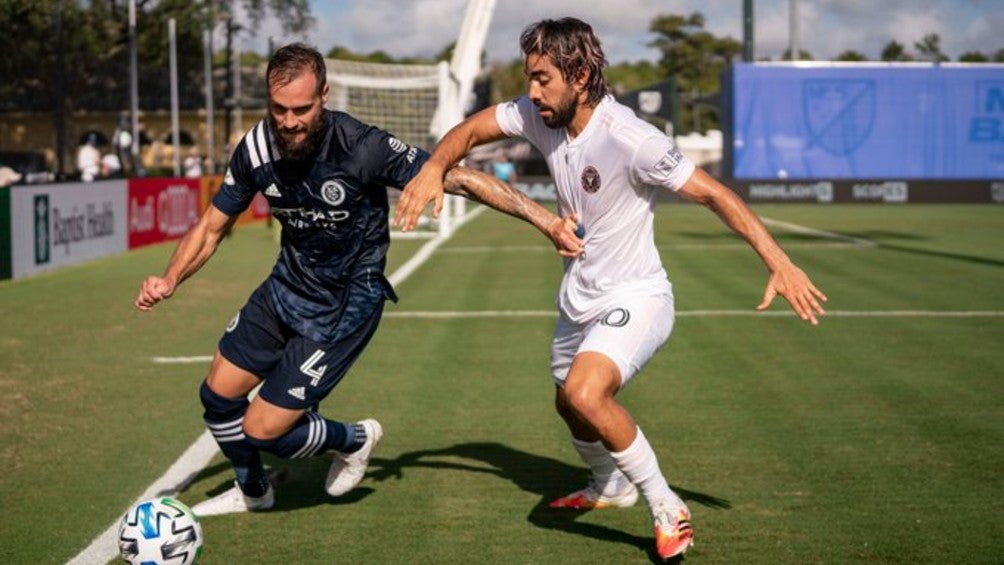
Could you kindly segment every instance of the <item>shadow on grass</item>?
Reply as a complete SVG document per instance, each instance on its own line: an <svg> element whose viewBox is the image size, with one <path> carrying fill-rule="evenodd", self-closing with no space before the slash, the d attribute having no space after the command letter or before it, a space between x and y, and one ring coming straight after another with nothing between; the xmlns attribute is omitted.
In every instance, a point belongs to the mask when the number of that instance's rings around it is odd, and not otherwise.
<svg viewBox="0 0 1004 565"><path fill-rule="evenodd" d="M548 506L550 501L568 493L571 485L584 485L589 479L586 470L557 460L528 453L495 442L461 443L444 449L411 451L393 459L371 459L368 477L379 482L392 478L402 479L407 468L450 469L490 474L511 481L521 490L542 496L540 500L530 511L527 520L537 527L556 530L606 541L630 545L645 551L653 562L662 562L655 553L653 538L638 536L601 525L578 522L577 518L585 512L565 509L553 509ZM690 502L717 509L731 509L729 501L706 494L677 487L672 487L682 498ZM457 457L471 460L480 464L473 465L460 462L437 460L442 457Z"/></svg>
<svg viewBox="0 0 1004 565"><path fill-rule="evenodd" d="M988 257L943 251L890 242L890 240L896 240L900 242L920 242L932 239L914 233L898 232L883 230L869 230L865 231L850 231L841 233L849 237L874 242L877 248L884 250L908 254L952 260L975 264L997 267L1004 267L1004 261ZM799 234L783 233L783 239L792 239ZM819 239L817 235L803 234L806 240Z"/></svg>
<svg viewBox="0 0 1004 565"><path fill-rule="evenodd" d="M919 255L927 257L934 257L996 267L1004 267L1004 261L991 258L964 254L903 246L883 243L878 244L879 249L887 250L902 253Z"/></svg>
<svg viewBox="0 0 1004 565"><path fill-rule="evenodd" d="M405 453L394 459L372 458L366 478L379 482L391 479L403 479L408 468L448 469L493 475L510 481L521 490L541 496L526 518L534 526L610 542L627 544L645 552L653 563L661 563L654 549L653 538L635 535L606 526L577 521L585 512L566 509L553 509L548 506L550 501L566 494L577 485L585 485L589 479L586 469L549 458L522 451L494 442L472 442L439 449L419 450ZM281 496L276 496L276 504L269 512L279 512L322 505L354 505L374 492L372 487L358 487L344 496L332 498L318 487L319 480L326 475L330 460L327 456L285 461L267 454L263 459ZM201 470L192 477L192 484L224 478L208 490L188 488L208 498L222 493L233 486L233 470L228 461L220 461ZM731 509L731 503L725 499L671 485L674 491L687 502L714 509ZM467 458L471 463L445 460L441 458Z"/></svg>
<svg viewBox="0 0 1004 565"><path fill-rule="evenodd" d="M374 489L367 487L359 487L340 497L331 497L320 487L331 463L330 457L315 457L307 459L286 460L263 453L263 462L269 471L270 480L277 489L276 503L268 512L279 512L322 505L338 506L354 504L373 493ZM193 491L208 498L221 494L234 486L234 471L229 461L222 461L203 469L194 476L190 484L196 484L222 475L223 480L207 490L189 487L185 491Z"/></svg>
<svg viewBox="0 0 1004 565"><path fill-rule="evenodd" d="M974 264L996 267L1004 267L1004 261L989 257L944 251L889 242L892 241L917 243L932 239L915 233L884 230L857 231L834 232L849 238L873 242L878 249L901 253L958 261ZM716 243L729 242L742 243L742 240L729 231L711 233L694 231L676 231L673 236L708 243ZM800 233L781 230L774 230L774 236L783 246L786 242L799 243L828 242L840 241L813 233Z"/></svg>

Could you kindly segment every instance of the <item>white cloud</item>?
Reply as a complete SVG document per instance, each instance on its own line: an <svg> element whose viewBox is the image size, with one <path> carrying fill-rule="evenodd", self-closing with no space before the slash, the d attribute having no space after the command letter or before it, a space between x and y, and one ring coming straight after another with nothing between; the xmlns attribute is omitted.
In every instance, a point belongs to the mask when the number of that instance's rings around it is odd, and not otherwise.
<svg viewBox="0 0 1004 565"><path fill-rule="evenodd" d="M912 51L914 43L928 33L939 33L943 50L954 59L965 51L978 50L990 54L1004 47L1004 2L998 0L798 0L799 47L819 59L829 58L851 48L875 59L890 40L895 39ZM706 18L706 29L714 34L742 40L742 1L736 0L709 2L702 0L546 0L497 0L486 45L489 60L507 60L519 57L518 35L527 24L546 17L576 16L592 24L600 36L610 61L657 59L658 53L645 45L655 38L647 29L657 14L702 12ZM338 44L358 52L384 51L396 57L434 55L457 38L467 4L466 0L341 0L337 2L314 0L311 8L318 23L306 39L324 52ZM758 57L778 59L789 46L789 0L755 0L755 50ZM263 52L269 35L280 37L278 23L271 21L263 23L255 39L246 41L248 47Z"/></svg>

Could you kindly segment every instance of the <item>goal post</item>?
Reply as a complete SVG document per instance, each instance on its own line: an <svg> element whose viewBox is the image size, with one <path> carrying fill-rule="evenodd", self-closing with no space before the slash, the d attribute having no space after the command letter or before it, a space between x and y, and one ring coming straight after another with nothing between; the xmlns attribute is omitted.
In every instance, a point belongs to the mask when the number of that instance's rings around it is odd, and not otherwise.
<svg viewBox="0 0 1004 565"><path fill-rule="evenodd" d="M439 132L433 131L433 119L440 104L447 100L448 84L444 84L444 76L448 78L448 65L444 62L433 65L384 64L334 59L327 59L328 81L330 88L329 107L349 113L358 119L386 130L407 143L428 149L435 143Z"/></svg>
<svg viewBox="0 0 1004 565"><path fill-rule="evenodd" d="M474 81L480 70L481 56L496 0L469 0L451 61L434 64L389 64L333 59L326 59L327 77L330 90L328 108L348 112L361 121L382 128L407 143L431 151L438 140L464 118L467 107L472 99ZM419 229L408 233L429 237L449 234L455 223L466 212L466 199L447 194L438 221L424 215ZM389 194L393 207L400 192L391 188ZM394 230L393 237L404 237L408 235Z"/></svg>
<svg viewBox="0 0 1004 565"><path fill-rule="evenodd" d="M388 64L332 59L326 59L327 77L330 90L328 108L346 112L365 123L380 127L406 143L431 151L436 143L456 121L444 117L463 116L463 110L450 106L457 103L456 86L450 75L449 64L444 61L437 64ZM448 195L439 220L424 215L419 227L411 237L431 237L448 233L457 215L463 213L462 199ZM400 191L391 188L389 195L394 206ZM405 236L400 232L394 232L394 237Z"/></svg>

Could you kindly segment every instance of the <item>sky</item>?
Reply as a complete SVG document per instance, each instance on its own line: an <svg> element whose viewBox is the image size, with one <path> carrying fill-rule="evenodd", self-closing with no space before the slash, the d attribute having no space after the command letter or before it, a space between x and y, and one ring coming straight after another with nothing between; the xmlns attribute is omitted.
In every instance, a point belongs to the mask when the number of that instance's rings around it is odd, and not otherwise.
<svg viewBox="0 0 1004 565"><path fill-rule="evenodd" d="M1004 0L796 0L798 45L817 59L829 59L847 50L856 50L872 60L878 59L883 47L893 38L915 53L914 44L928 33L940 35L942 51L954 60L967 51L980 51L989 55L1004 47ZM590 23L598 34L610 64L658 59L658 52L646 46L655 36L648 31L649 23L659 14L687 15L698 10L705 16L705 29L716 35L742 40L742 0L497 0L485 46L488 62L519 59L518 37L524 26L540 19L573 16ZM284 36L275 20L264 21L255 37L248 35L241 39L243 49L265 53L270 35L278 46L296 40L306 41L324 52L337 45L363 54L381 49L395 57L432 57L457 38L468 0L309 0L316 25L304 36ZM790 44L790 10L793 0L754 0L754 51L756 58L779 59Z"/></svg>

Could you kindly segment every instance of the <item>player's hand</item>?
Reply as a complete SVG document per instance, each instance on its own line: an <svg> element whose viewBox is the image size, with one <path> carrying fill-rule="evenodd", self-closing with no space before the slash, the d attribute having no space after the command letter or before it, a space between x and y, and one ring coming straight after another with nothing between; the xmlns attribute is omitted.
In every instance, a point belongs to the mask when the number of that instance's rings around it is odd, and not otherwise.
<svg viewBox="0 0 1004 565"><path fill-rule="evenodd" d="M413 229L428 203L434 201L433 217L438 218L442 208L444 199L444 189L443 184L444 172L439 168L427 162L420 171L403 189L397 205L393 221L394 226L402 225L401 229L406 232Z"/></svg>
<svg viewBox="0 0 1004 565"><path fill-rule="evenodd" d="M801 319L814 325L818 325L817 315L822 316L825 312L820 302L826 302L827 298L824 293L817 289L805 273L793 264L789 263L785 267L771 273L767 285L762 302L756 308L759 312L767 309L775 297L780 294L789 302L792 308Z"/></svg>
<svg viewBox="0 0 1004 565"><path fill-rule="evenodd" d="M135 307L142 311L149 311L156 304L161 301L170 297L173 293L175 289L175 285L161 277L149 276L143 281L138 295L134 303Z"/></svg>
<svg viewBox="0 0 1004 565"><path fill-rule="evenodd" d="M584 250L583 241L578 234L582 233L579 229L578 216L574 213L564 218L556 218L552 223L548 230L548 234L555 246L559 254L563 257L575 258L582 254Z"/></svg>

